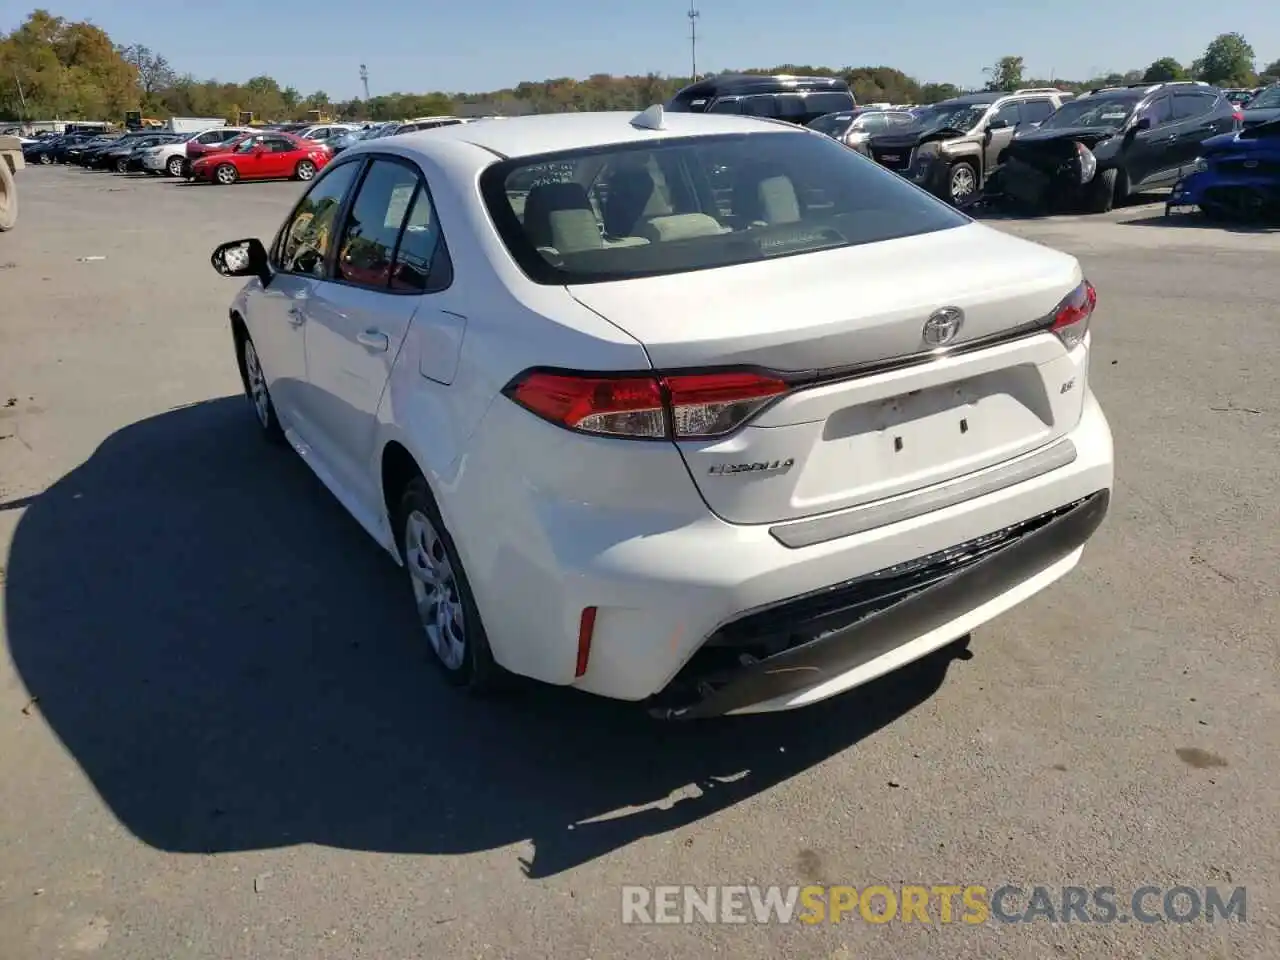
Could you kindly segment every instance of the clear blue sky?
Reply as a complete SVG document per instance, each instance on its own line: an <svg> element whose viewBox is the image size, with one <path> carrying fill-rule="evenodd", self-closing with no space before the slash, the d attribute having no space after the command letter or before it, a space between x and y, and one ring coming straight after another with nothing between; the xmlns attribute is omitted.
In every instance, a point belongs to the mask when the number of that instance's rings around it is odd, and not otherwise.
<svg viewBox="0 0 1280 960"><path fill-rule="evenodd" d="M595 72L688 74L688 0L479 0L446 4L421 0L204 0L0 0L0 28L10 30L39 4L68 19L89 19L122 43L142 43L165 55L177 71L234 82L265 73L306 93L322 89L336 100L359 95L359 63L368 64L371 92L483 91L556 76L584 77ZM980 85L984 68L1006 53L1024 56L1029 75L1076 78L1143 66L1166 54L1188 63L1218 33L1239 29L1253 45L1261 66L1280 56L1280 7L1270 4L1221 5L1125 0L1072 0L970 3L941 0L863 4L842 0L700 0L698 68L703 71L791 62L836 66L886 64L923 80Z"/></svg>

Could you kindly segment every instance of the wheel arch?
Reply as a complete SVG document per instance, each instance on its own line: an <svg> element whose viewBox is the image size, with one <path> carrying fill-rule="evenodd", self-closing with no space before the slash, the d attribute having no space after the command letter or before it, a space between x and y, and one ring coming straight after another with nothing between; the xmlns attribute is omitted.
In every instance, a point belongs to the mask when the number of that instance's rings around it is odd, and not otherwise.
<svg viewBox="0 0 1280 960"><path fill-rule="evenodd" d="M235 351L236 365L243 388L248 392L249 388L242 347L244 343L250 339L249 333L244 319L235 308L228 312Z"/></svg>
<svg viewBox="0 0 1280 960"><path fill-rule="evenodd" d="M399 562L404 563L400 542L400 534L395 528L395 517L399 508L400 498L407 484L416 477L423 477L430 496L438 503L426 473L419 464L416 457L398 439L388 439L383 446L380 457L380 483L383 506L393 547L393 555Z"/></svg>

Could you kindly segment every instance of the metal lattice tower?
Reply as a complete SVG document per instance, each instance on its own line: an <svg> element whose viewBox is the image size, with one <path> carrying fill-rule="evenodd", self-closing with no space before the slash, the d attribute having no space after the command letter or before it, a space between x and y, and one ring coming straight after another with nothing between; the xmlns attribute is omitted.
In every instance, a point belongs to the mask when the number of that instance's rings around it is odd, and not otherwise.
<svg viewBox="0 0 1280 960"><path fill-rule="evenodd" d="M687 14L690 25L691 65L691 82L696 82L698 78L697 65L697 24L700 17L700 12L693 6L693 0L690 0L690 7Z"/></svg>

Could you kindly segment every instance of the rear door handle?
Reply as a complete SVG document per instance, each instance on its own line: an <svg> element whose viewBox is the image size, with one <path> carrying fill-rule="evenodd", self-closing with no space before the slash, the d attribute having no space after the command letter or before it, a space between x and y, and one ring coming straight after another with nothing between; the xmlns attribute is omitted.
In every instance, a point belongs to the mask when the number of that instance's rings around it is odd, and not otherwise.
<svg viewBox="0 0 1280 960"><path fill-rule="evenodd" d="M389 339L387 335L375 330L369 329L358 334L356 338L357 342L363 346L373 351L384 352L389 349Z"/></svg>

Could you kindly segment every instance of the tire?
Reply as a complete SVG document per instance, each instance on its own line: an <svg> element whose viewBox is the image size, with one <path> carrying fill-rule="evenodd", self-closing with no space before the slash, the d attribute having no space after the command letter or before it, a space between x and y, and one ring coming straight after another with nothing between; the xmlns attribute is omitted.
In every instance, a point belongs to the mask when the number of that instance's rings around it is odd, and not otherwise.
<svg viewBox="0 0 1280 960"><path fill-rule="evenodd" d="M240 178L236 169L233 165L224 163L218 166L214 172L213 177L213 182L225 186L233 184Z"/></svg>
<svg viewBox="0 0 1280 960"><path fill-rule="evenodd" d="M952 205L959 206L973 201L979 195L979 180L977 170L970 161L957 161L948 170L946 183L947 199Z"/></svg>
<svg viewBox="0 0 1280 960"><path fill-rule="evenodd" d="M166 163L165 169L170 176L176 177L180 177L184 175L186 163L186 158L179 156L172 156Z"/></svg>
<svg viewBox="0 0 1280 960"><path fill-rule="evenodd" d="M39 154L38 162L42 165L50 165L54 162L52 157L48 152Z"/></svg>
<svg viewBox="0 0 1280 960"><path fill-rule="evenodd" d="M6 159L0 156L0 232L9 231L16 225L18 214L18 197L12 172Z"/></svg>
<svg viewBox="0 0 1280 960"><path fill-rule="evenodd" d="M1119 177L1118 169L1112 168L1098 173L1089 189L1087 204L1088 212L1099 213L1108 213L1114 208L1118 195L1117 185Z"/></svg>
<svg viewBox="0 0 1280 960"><path fill-rule="evenodd" d="M434 662L449 682L474 695L482 695L496 691L504 685L506 674L493 658L475 601L452 538L443 523L437 506L424 479L417 475L405 486L395 518L398 545L409 581L410 594Z"/></svg>
<svg viewBox="0 0 1280 960"><path fill-rule="evenodd" d="M115 162L114 168L116 173L123 174L128 172L128 159L120 159Z"/></svg>
<svg viewBox="0 0 1280 960"><path fill-rule="evenodd" d="M243 375L245 394L253 410L262 436L269 442L276 445L283 445L285 441L284 433L279 422L253 341L246 335L238 339L240 369Z"/></svg>
<svg viewBox="0 0 1280 960"><path fill-rule="evenodd" d="M316 166L312 161L304 159L298 162L294 172L294 178L300 181L306 182L314 178L316 171Z"/></svg>

